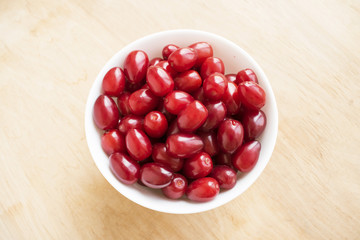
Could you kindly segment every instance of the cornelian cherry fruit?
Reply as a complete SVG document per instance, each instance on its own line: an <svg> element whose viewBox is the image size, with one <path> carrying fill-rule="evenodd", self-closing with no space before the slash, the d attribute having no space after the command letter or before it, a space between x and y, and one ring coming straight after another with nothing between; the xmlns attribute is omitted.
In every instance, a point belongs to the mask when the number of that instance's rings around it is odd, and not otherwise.
<svg viewBox="0 0 360 240"><path fill-rule="evenodd" d="M150 62L147 53L141 50L131 51L122 63L108 70L103 79L101 87L103 93L96 100L93 107L93 121L100 130L102 150L109 156L109 166L111 171L120 182L130 185L136 183L148 188L159 189L169 199L187 198L192 201L205 202L212 200L218 195L221 189L232 189L236 184L238 171L247 173L255 167L260 155L261 145L258 139L264 131L267 123L266 115L261 109L266 103L266 94L254 71L249 68L241 69L235 74L225 74L225 65L221 58L214 56L213 46L201 40L186 47L169 44L163 47L161 53L152 53Z"/></svg>

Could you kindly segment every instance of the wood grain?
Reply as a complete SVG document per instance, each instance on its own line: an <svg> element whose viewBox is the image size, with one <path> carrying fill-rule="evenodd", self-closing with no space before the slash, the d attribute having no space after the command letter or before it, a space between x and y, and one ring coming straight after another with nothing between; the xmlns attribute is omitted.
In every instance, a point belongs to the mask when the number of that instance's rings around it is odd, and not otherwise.
<svg viewBox="0 0 360 240"><path fill-rule="evenodd" d="M321 1L213 1L115 1L111 0L99 1L80 0L44 1L2 0L0 4L0 182L0 239L360 239L360 10L360 2L335 0ZM189 215L172 215L155 212L139 206L123 197L106 182L91 159L86 143L84 131L84 110L88 92L99 70L112 55L131 41L154 32L179 28L194 28L217 33L235 42L251 54L264 69L273 86L279 109L279 133L276 147L270 162L264 172L254 185L241 196L222 207L204 213Z"/></svg>

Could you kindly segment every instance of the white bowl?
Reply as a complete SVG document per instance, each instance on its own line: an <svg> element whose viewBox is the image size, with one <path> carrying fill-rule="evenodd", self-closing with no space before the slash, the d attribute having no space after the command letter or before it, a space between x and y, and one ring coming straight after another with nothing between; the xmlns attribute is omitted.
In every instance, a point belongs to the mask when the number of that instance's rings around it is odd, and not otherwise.
<svg viewBox="0 0 360 240"><path fill-rule="evenodd" d="M98 168L102 174L112 186L124 196L136 203L147 208L166 213L182 214L197 213L216 208L232 200L241 194L254 183L264 169L270 158L274 148L276 140L278 128L278 113L275 98L269 81L261 68L250 55L234 43L222 37L212 33L194 30L173 30L156 33L137 40L129 44L119 51L107 62L98 75L90 91L87 101L85 113L85 127L87 143L93 158ZM110 170L108 157L101 148L101 131L98 130L93 120L93 106L96 99L101 93L101 86L103 77L110 68L117 66L123 67L123 63L127 54L134 50L144 50L148 55L150 59L157 57L161 57L162 48L166 45L172 43L184 47L199 41L206 41L212 45L214 52L214 56L219 57L224 61L226 73L236 73L240 70L246 68L250 68L254 70L257 75L260 84L266 92L266 104L263 110L267 117L267 127L259 140L262 147L258 162L252 171L246 174L238 174L238 179L236 185L233 189L221 192L214 200L203 203L197 203L185 199L175 200L171 200L162 195L161 190L155 190L144 187L138 184L130 185L126 185L117 180Z"/></svg>

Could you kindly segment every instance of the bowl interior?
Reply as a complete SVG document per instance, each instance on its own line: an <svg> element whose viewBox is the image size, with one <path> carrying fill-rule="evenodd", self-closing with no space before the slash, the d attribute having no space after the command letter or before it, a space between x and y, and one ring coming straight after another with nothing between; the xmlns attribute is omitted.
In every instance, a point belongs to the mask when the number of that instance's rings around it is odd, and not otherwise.
<svg viewBox="0 0 360 240"><path fill-rule="evenodd" d="M90 91L86 105L85 120L85 127L87 142L92 156L96 164L100 171L110 184L123 195L129 199L145 207L162 212L181 214L201 212L218 207L230 201L242 193L256 180L263 170L269 160L275 145L278 125L278 114L274 95L268 80L261 68L244 50L232 42L222 37L211 33L193 30L173 30L150 35L135 41L126 46L112 57L101 70L96 79ZM124 184L117 180L110 170L108 158L102 149L100 141L101 133L96 127L93 121L92 115L94 102L101 93L101 86L103 77L110 68L117 66L123 67L123 63L127 54L134 50L143 50L148 54L149 58L160 57L163 46L172 43L181 47L186 46L199 41L206 41L212 45L214 52L214 56L219 57L224 61L226 73L236 73L240 70L246 68L250 68L254 70L258 77L259 83L265 90L267 94L265 107L262 109L265 113L267 117L267 125L265 130L260 139L262 148L258 162L253 170L246 174L238 174L238 180L236 185L233 189L221 192L214 200L204 203L198 203L189 201L185 199L175 200L171 200L162 195L161 190L155 190L144 187L138 184L129 186Z"/></svg>

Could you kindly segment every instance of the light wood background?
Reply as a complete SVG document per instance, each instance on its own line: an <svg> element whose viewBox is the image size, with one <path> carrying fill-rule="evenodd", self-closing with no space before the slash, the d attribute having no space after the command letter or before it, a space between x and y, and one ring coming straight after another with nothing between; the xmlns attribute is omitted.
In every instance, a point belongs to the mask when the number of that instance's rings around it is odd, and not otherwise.
<svg viewBox="0 0 360 240"><path fill-rule="evenodd" d="M268 1L144 1L136 0L120 1L106 0L102 1L76 0L44 1L0 0L0 239L360 239L360 28L360 0ZM270 162L261 176L252 187L235 200L217 209L194 215L169 215L146 209L126 199L108 184L96 167L89 153L84 134L84 113L87 94L97 74L108 59L125 45L140 37L159 31L178 28L193 28L217 33L235 42L251 54L264 69L273 86L279 109L279 131L277 144Z"/></svg>

